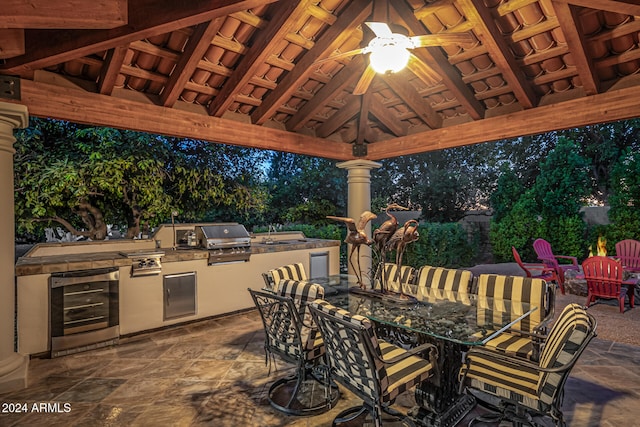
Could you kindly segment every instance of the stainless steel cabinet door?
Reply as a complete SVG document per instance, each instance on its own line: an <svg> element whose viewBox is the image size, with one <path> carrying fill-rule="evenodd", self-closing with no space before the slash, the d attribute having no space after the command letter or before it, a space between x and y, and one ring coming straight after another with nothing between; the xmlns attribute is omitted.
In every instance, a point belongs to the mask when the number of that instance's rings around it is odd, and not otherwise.
<svg viewBox="0 0 640 427"><path fill-rule="evenodd" d="M185 273L169 275L165 275L163 281L164 303L164 320L168 320L196 314L196 272Z"/></svg>

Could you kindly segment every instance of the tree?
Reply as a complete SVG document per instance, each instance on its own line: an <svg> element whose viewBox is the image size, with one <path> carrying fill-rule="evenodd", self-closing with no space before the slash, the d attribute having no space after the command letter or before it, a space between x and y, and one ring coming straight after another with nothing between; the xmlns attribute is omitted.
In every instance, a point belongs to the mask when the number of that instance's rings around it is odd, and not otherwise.
<svg viewBox="0 0 640 427"><path fill-rule="evenodd" d="M497 181L497 189L491 194L490 199L491 206L493 210L493 220L499 222L513 209L517 201L521 197L525 190L524 186L515 173L507 164L503 164L500 175Z"/></svg>
<svg viewBox="0 0 640 427"><path fill-rule="evenodd" d="M621 156L630 148L637 150L640 149L640 141L638 137L640 130L640 119L632 119L612 123L600 124L562 131L557 133L574 141L580 146L582 155L589 160L589 166L593 184L592 197L603 204L607 204L609 196L612 190L611 185L612 172Z"/></svg>
<svg viewBox="0 0 640 427"><path fill-rule="evenodd" d="M464 217L467 211L487 204L488 198L495 185L496 173L496 166L502 159L499 146L494 143L488 143L442 150L415 155L383 160L381 168L376 170L372 179L373 204L381 207L393 201L399 204L422 209L423 220L436 222L456 221Z"/></svg>
<svg viewBox="0 0 640 427"><path fill-rule="evenodd" d="M232 155L222 149L226 157L217 164L212 159L217 157L216 147L206 142L176 139L136 132L81 126L59 121L34 119L29 128L17 134L15 165L15 195L18 232L34 232L38 223L56 221L75 234L98 240L106 238L107 224L127 225L127 237L136 237L142 229L154 226L165 220L176 210L189 219L196 219L209 210L211 206L233 206L237 209L263 208L265 193L239 182L237 168L227 162L234 160L241 164L243 151ZM242 174L247 174L246 168L240 167Z"/></svg>
<svg viewBox="0 0 640 427"><path fill-rule="evenodd" d="M271 153L267 177L267 183L270 195L270 213L266 219L269 223L279 223L300 222L314 224L327 224L326 215L337 215L342 216L346 215L347 195L347 185L346 172L336 167L336 162L325 159L280 152Z"/></svg>
<svg viewBox="0 0 640 427"><path fill-rule="evenodd" d="M612 193L609 199L611 208L609 212L609 217L614 225L614 231L610 237L613 241L617 241L625 239L633 239L640 240L640 153L636 150L629 148L623 154L612 170L611 177L611 185Z"/></svg>
<svg viewBox="0 0 640 427"><path fill-rule="evenodd" d="M560 136L554 148L540 165L540 172L531 188L523 192L512 206L508 206L508 197L516 195L519 185L513 183L514 172L505 171L494 197L500 210L500 215L493 219L491 226L491 238L494 255L501 260L512 259L511 246L515 246L525 260L532 259L531 244L537 238L544 238L549 241L557 252L575 256L582 256L586 249L584 242L585 225L578 212L589 194L590 185L588 163L580 154L579 147L572 141Z"/></svg>
<svg viewBox="0 0 640 427"><path fill-rule="evenodd" d="M537 177L534 187L535 196L540 206L540 210L543 215L549 217L557 217L574 215L578 213L586 198L590 194L591 182L589 175L587 160L581 156L578 145L574 142L564 137L560 137L555 147L540 165L541 174Z"/></svg>

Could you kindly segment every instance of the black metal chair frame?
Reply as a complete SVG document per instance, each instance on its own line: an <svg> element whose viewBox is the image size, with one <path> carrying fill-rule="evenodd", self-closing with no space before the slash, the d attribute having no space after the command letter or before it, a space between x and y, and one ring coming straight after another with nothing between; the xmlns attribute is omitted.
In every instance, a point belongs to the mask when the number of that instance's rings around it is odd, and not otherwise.
<svg viewBox="0 0 640 427"><path fill-rule="evenodd" d="M437 348L432 344L424 344L407 351L399 356L388 359L383 359L378 356L370 338L369 333L373 333L373 326L370 332L366 328L321 311L310 305L311 312L314 319L324 337L327 355L327 362L330 368L332 378L363 400L363 405L348 408L339 413L334 419L332 426L336 426L343 423L348 423L366 413L370 413L376 427L382 427L382 416L383 412L400 419L409 426L415 426L414 422L403 414L390 407L393 401L385 405L381 404L382 391L380 382L378 378L372 378L373 382L375 390L373 399L351 384L349 380L336 375L336 371L332 364L332 359L340 359L344 356L341 350L333 347L332 342L341 342L357 352L358 343L362 343L366 349L365 353L357 354L358 361L353 363L365 363L372 367L380 364L392 365L408 357L427 353L432 366L437 366ZM333 321L342 328L339 332L325 324ZM331 339L337 334L338 341ZM366 376L365 381L371 379Z"/></svg>
<svg viewBox="0 0 640 427"><path fill-rule="evenodd" d="M496 396L481 390L465 386L466 371L463 365L459 393L466 392L474 396L481 405L486 407L493 412L476 417L468 423L469 427L478 422L489 423L498 423L503 420L511 421L514 427L528 426L535 427L543 427L547 425L534 422L536 417L550 416L556 426L566 426L561 408L564 397L564 387L570 372L589 343L596 335L597 321L591 314L585 313L593 324L591 329L571 358L559 366L548 368L540 367L536 362L480 348L473 348L470 352L485 354L497 361L502 361L506 364L516 365L546 373L562 373L561 381L557 384L558 394L550 405L548 411L539 411L521 404L518 400L509 398L505 396ZM467 358L466 365L470 364Z"/></svg>
<svg viewBox="0 0 640 427"><path fill-rule="evenodd" d="M265 361L271 371L271 363L276 355L286 362L297 364L295 373L276 380L269 388L268 399L271 405L278 410L291 415L316 415L330 410L338 401L340 394L337 385L331 381L328 371L328 367L323 363L323 355L312 359L308 360L302 337L301 329L304 324L294 303L292 298L249 289L250 293L261 316L265 332ZM323 399L318 402L305 396L306 386L309 382L313 382L314 392L319 390L323 395Z"/></svg>

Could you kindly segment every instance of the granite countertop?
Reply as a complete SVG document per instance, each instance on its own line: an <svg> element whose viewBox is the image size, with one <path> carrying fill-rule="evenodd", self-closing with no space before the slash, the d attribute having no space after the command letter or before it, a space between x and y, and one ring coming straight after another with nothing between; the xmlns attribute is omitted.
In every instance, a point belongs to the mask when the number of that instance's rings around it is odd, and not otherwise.
<svg viewBox="0 0 640 427"><path fill-rule="evenodd" d="M132 265L132 260L120 251L106 251L102 252L92 252L42 256L23 256L16 261L15 272L16 276L57 273L62 272L80 270L86 270L113 267L126 267ZM326 247L339 246L341 241L334 240L312 239L304 239L302 240L284 240L270 244L259 242L253 242L251 246L252 255L259 254ZM208 260L209 254L207 250L198 248L182 249L161 248L156 251L165 252L161 259L162 263L196 260Z"/></svg>

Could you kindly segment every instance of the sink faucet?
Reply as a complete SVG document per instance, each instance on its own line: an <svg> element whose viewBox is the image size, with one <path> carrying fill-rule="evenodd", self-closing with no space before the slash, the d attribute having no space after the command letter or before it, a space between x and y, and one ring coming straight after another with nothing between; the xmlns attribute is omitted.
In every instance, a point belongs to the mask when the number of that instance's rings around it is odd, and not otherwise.
<svg viewBox="0 0 640 427"><path fill-rule="evenodd" d="M273 244L274 242L273 237L272 239L271 234L272 230L275 234L277 231L274 225L270 224L268 227L268 234L266 238L263 238L263 243L268 244Z"/></svg>

